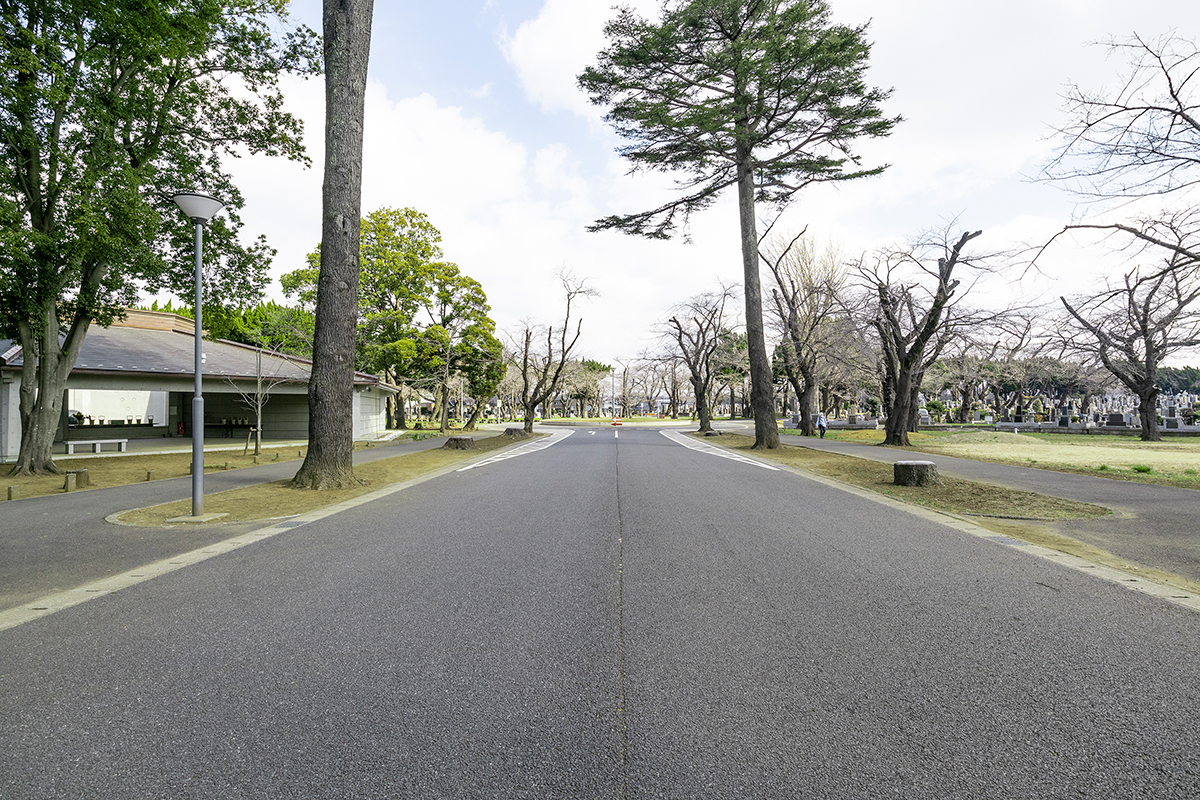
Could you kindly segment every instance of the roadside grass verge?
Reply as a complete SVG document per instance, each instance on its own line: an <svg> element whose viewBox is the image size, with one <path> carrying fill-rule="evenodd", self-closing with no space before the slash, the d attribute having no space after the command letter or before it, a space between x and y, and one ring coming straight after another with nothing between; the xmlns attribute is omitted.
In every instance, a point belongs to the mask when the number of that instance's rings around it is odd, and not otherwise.
<svg viewBox="0 0 1200 800"><path fill-rule="evenodd" d="M754 456L882 494L899 500L950 514L968 517L972 523L991 531L1082 558L1090 562L1115 568L1146 579L1174 586L1200 595L1200 582L1139 564L1064 534L1055 529L1055 524L1064 520L1101 518L1111 514L1108 508L942 476L943 487L905 487L893 485L893 469L891 464L795 447L787 447L774 451L752 450L753 437L726 434L719 439L722 445L749 452ZM869 433L878 441L878 432L855 430L854 434ZM908 450L895 448L899 454Z"/></svg>
<svg viewBox="0 0 1200 800"><path fill-rule="evenodd" d="M1174 438L1152 443L1128 437L1050 433L946 430L910 433L911 448L893 448L899 452L921 452L1077 474L1089 475L1148 484L1200 490L1200 438ZM866 444L880 444L884 434L878 430L827 432L827 438Z"/></svg>
<svg viewBox="0 0 1200 800"><path fill-rule="evenodd" d="M362 482L361 486L342 490L318 491L291 488L287 479L204 496L204 513L220 513L229 515L218 520L217 524L284 518L306 513L353 499L393 484L410 480L512 445L513 441L500 435L477 440L477 448L468 450L423 450L355 466L354 475ZM191 498L166 504L128 511L118 515L117 519L121 524L144 526L171 526L165 520L191 514ZM177 523L190 526L194 523Z"/></svg>
<svg viewBox="0 0 1200 800"><path fill-rule="evenodd" d="M1017 490L942 476L943 486L921 487L897 486L893 484L894 474L892 464L802 448L787 447L776 451L754 450L753 455L886 495L903 501L954 514L1045 520L1091 518L1106 516L1112 512L1104 507ZM750 450L754 442L753 436L726 435L721 437L721 442L739 450Z"/></svg>
<svg viewBox="0 0 1200 800"><path fill-rule="evenodd" d="M189 476L192 456L189 450L171 453L136 455L127 454L55 461L63 471L87 470L90 482L88 489L108 488L146 481L148 472L153 471L151 480L161 480ZM6 474L12 465L1 465L0 470L0 502L7 498L6 486L20 485L20 498L64 493L64 475L20 476ZM228 462L230 470L257 465L252 455L242 456L240 451L207 452L205 456L205 473L223 470ZM265 447L257 463L264 464L275 462L299 460L306 446L291 445L286 447Z"/></svg>
<svg viewBox="0 0 1200 800"><path fill-rule="evenodd" d="M92 458L59 458L55 461L64 472L87 469L90 485L77 491L100 488L108 488L146 481L152 470L151 480L161 480L190 476L192 454L190 449L169 453L147 454L109 454ZM300 460L307 449L307 445L278 445L266 443L257 461L253 455L242 455L240 450L205 451L205 474L230 469L237 469L270 463ZM0 468L0 502L7 501L7 486L20 486L19 497L24 498L64 493L65 475L27 476L8 475L13 465L4 463ZM419 441L443 435L436 431L411 431L399 438ZM366 449L367 443L355 442L355 450ZM387 446L385 442L371 444L376 447Z"/></svg>

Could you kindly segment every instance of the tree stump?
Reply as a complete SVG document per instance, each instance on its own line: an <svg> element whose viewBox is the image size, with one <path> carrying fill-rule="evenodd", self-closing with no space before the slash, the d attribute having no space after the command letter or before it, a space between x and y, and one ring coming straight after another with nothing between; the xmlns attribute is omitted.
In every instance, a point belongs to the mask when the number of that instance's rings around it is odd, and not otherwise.
<svg viewBox="0 0 1200 800"><path fill-rule="evenodd" d="M942 485L935 462L929 461L900 461L894 463L894 485L921 486Z"/></svg>
<svg viewBox="0 0 1200 800"><path fill-rule="evenodd" d="M477 449L477 444L473 438L465 436L449 437L443 445L441 449L454 450L462 450Z"/></svg>
<svg viewBox="0 0 1200 800"><path fill-rule="evenodd" d="M723 432L718 430L708 430L703 434L707 437L714 437L723 435Z"/></svg>
<svg viewBox="0 0 1200 800"><path fill-rule="evenodd" d="M530 434L526 433L523 428L510 427L505 429L503 436L512 439L525 439L530 437Z"/></svg>

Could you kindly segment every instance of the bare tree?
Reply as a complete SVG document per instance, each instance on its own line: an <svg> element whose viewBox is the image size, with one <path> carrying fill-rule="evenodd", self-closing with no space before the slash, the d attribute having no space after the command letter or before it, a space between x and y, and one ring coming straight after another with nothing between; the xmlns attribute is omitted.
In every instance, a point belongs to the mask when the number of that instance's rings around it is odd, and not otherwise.
<svg viewBox="0 0 1200 800"><path fill-rule="evenodd" d="M524 415L524 431L531 433L538 408L558 393L571 354L581 334L582 319L575 320L575 333L570 332L572 321L572 306L580 298L597 296L597 292L569 274L561 273L560 278L565 294L565 314L560 326L539 326L526 321L514 340L514 360L520 381L520 402Z"/></svg>
<svg viewBox="0 0 1200 800"><path fill-rule="evenodd" d="M312 372L309 387L309 448L304 462L291 483L296 488L327 489L345 488L359 483L353 473L353 379L358 312L363 122L366 81L374 0L324 0L323 15L326 92L325 170L323 189L322 237Z"/></svg>
<svg viewBox="0 0 1200 800"><path fill-rule="evenodd" d="M1043 178L1062 183L1077 194L1095 199L1134 198L1178 193L1200 184L1200 108L1193 96L1200 73L1200 53L1194 43L1171 34L1149 41L1135 34L1127 39L1103 42L1110 52L1127 57L1128 67L1117 90L1111 94L1069 86L1063 110L1068 122L1057 130L1062 143L1054 158L1043 169Z"/></svg>
<svg viewBox="0 0 1200 800"><path fill-rule="evenodd" d="M719 291L701 294L677 306L674 314L667 322L666 328L689 372L689 379L693 389L700 433L710 431L712 418L710 395L716 366L714 358L730 326L726 314L726 304L733 296L733 289L723 285Z"/></svg>
<svg viewBox="0 0 1200 800"><path fill-rule="evenodd" d="M908 434L915 426L919 392L924 373L964 325L977 324L978 320L960 311L958 304L965 292L958 292L962 279L954 276L957 269L976 265L976 260L967 258L963 251L966 245L983 231L963 232L955 242L944 235L940 241L877 253L872 266L860 261L859 273L874 295L873 314L870 323L879 336L882 353L884 404L888 411L884 445L910 445Z"/></svg>
<svg viewBox="0 0 1200 800"><path fill-rule="evenodd" d="M263 410L270 398L271 393L277 386L293 381L288 377L277 374L282 364L277 364L275 372L270 375L264 375L262 364L262 346L256 348L256 378L254 390L243 388L241 384L231 379L227 379L228 383L237 391L246 406L254 413L255 423L253 431L255 443L254 456L262 455L262 435L263 425L262 418ZM280 353L272 353L275 357L280 357Z"/></svg>
<svg viewBox="0 0 1200 800"><path fill-rule="evenodd" d="M759 254L769 267L774 281L771 293L773 321L782 337L778 352L781 367L796 394L802 433L811 436L815 431L814 415L819 389L819 367L832 348L835 338L843 332L834 322L834 316L844 312L844 296L846 292L846 276L839 253L832 246L820 251L814 241L802 233L779 251Z"/></svg>
<svg viewBox="0 0 1200 800"><path fill-rule="evenodd" d="M1087 91L1073 85L1068 91L1064 111L1068 122L1058 130L1063 145L1044 170L1044 178L1062 183L1074 193L1092 200L1132 199L1140 214L1134 221L1110 223L1087 222L1068 225L1044 247L1042 252L1064 232L1091 229L1105 232L1119 241L1118 249L1163 260L1159 270L1131 269L1120 284L1071 301L1060 298L1076 328L1068 343L1098 358L1115 377L1138 397L1142 440L1158 441L1156 371L1166 354L1190 347L1200 333L1192 305L1197 296L1197 273L1200 268L1200 216L1194 209L1192 196L1200 183L1200 104L1196 96L1200 73L1200 52L1195 43L1170 33L1152 41L1136 35L1104 43L1111 51L1127 58L1127 68L1116 91Z"/></svg>
<svg viewBox="0 0 1200 800"><path fill-rule="evenodd" d="M1060 299L1074 322L1079 335L1071 339L1071 344L1079 351L1095 355L1112 374L1139 399L1139 415L1142 441L1158 441L1162 438L1157 424L1158 366L1171 354L1200 345L1200 309L1194 305L1200 294L1200 264L1176 253L1160 269L1144 274L1139 268L1127 273L1122 284L1076 300Z"/></svg>

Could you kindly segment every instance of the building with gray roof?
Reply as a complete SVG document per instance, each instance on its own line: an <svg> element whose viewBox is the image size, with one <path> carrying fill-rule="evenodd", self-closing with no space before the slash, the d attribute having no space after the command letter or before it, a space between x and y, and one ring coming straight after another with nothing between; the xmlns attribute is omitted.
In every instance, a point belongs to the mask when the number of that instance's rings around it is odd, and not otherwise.
<svg viewBox="0 0 1200 800"><path fill-rule="evenodd" d="M194 390L194 321L170 313L127 310L125 319L107 328L91 325L67 384L67 396L56 441L192 436L191 400ZM270 439L306 439L308 434L307 386L312 362L225 340L203 341L203 384L206 436L246 437L255 420L254 399L260 378L270 395L263 409L263 436ZM19 392L23 359L19 342L0 340L0 461L16 459L20 441ZM354 436L361 439L382 433L386 425L386 398L396 390L368 373L354 373Z"/></svg>

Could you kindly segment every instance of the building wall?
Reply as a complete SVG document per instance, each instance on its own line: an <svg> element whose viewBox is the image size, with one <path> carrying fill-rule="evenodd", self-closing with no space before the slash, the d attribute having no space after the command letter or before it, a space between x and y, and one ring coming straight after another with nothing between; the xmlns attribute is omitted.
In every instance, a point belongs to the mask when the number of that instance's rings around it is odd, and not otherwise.
<svg viewBox="0 0 1200 800"><path fill-rule="evenodd" d="M308 439L308 395L272 394L263 408L263 439ZM255 414L238 393L214 393L204 395L204 409L206 438L227 435L237 438L244 438L255 421ZM186 436L191 436L192 398L181 394L179 398L179 406Z"/></svg>
<svg viewBox="0 0 1200 800"><path fill-rule="evenodd" d="M286 386L273 391L264 409L264 438L306 440L308 436L308 398L304 387ZM230 386L215 384L213 388L227 390L206 392L204 398L207 438L219 438L225 435L235 439L245 439L254 420L253 412L237 392L229 391ZM0 461L14 461L19 453L21 428L19 414L19 374L5 372L0 383ZM361 438L383 433L386 425L386 393L378 387L357 387L354 393L354 437ZM190 390L163 393L162 411L154 410L156 430L162 431L164 422L169 436L179 436L178 427L181 421L184 426L183 436L191 437L192 394ZM148 381L143 380L140 387L132 381L129 389L111 389L110 394L121 395L139 392ZM70 386L70 396L78 397L76 386ZM109 383L118 385L126 381L109 378ZM160 386L147 391L162 391Z"/></svg>
<svg viewBox="0 0 1200 800"><path fill-rule="evenodd" d="M20 380L18 376L14 376L4 373L0 381L0 461L11 461L16 459L19 453L21 429L19 411L19 394Z"/></svg>
<svg viewBox="0 0 1200 800"><path fill-rule="evenodd" d="M132 420L140 424L152 417L159 426L165 425L167 420L167 393L159 391L144 391L132 390L110 391L87 389L71 389L68 393L68 409L91 417L98 422L99 418L103 418L107 421L122 420Z"/></svg>
<svg viewBox="0 0 1200 800"><path fill-rule="evenodd" d="M386 394L377 387L368 387L355 390L354 397L354 438L370 437L383 433L386 427Z"/></svg>

